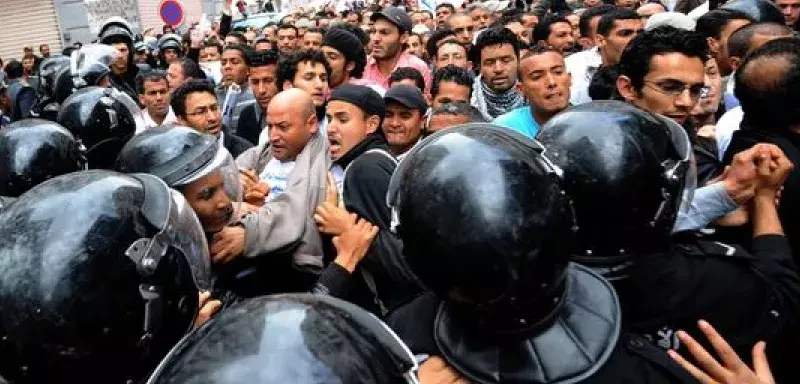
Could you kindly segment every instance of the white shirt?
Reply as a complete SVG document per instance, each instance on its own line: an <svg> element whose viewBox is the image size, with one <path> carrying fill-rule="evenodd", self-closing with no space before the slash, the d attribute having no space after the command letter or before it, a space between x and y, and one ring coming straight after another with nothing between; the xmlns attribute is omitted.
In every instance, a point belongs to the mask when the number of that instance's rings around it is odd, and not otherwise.
<svg viewBox="0 0 800 384"><path fill-rule="evenodd" d="M565 58L566 69L571 75L570 104L575 105L591 102L592 100L588 93L588 88L592 78L602 63L602 58L600 55L598 46L593 48L573 54Z"/></svg>
<svg viewBox="0 0 800 384"><path fill-rule="evenodd" d="M718 150L719 159L722 159L731 141L733 133L739 129L743 118L743 111L741 107L735 107L724 114L718 121L715 128L715 133Z"/></svg>
<svg viewBox="0 0 800 384"><path fill-rule="evenodd" d="M141 130L137 130L136 134L140 133L145 130L155 128L160 126L151 117L146 108L141 110L141 115L143 122L143 127ZM171 107L169 107L167 115L161 125L168 124L173 124L177 123L177 118L173 111Z"/></svg>
<svg viewBox="0 0 800 384"><path fill-rule="evenodd" d="M295 165L295 161L283 162L277 159L273 158L268 163L259 176L261 180L264 180L270 188L270 191L265 200L268 201L272 200L286 190L288 180L289 176Z"/></svg>

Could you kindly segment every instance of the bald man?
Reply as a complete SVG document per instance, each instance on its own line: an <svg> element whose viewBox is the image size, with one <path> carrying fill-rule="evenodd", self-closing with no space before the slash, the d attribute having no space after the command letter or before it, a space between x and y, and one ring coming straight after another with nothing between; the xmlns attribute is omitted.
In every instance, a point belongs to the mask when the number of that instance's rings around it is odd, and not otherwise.
<svg viewBox="0 0 800 384"><path fill-rule="evenodd" d="M266 133L270 142L246 151L236 159L244 191L244 202L240 210L241 225L228 227L213 237L212 250L219 252L221 248L235 255L244 255L231 268L235 270L223 285L230 286L235 293L247 297L282 292L309 291L323 268L322 242L313 218L315 207L324 202L330 158L327 154L326 140L317 133L317 122L311 97L300 89L290 89L275 95L268 106Z"/></svg>

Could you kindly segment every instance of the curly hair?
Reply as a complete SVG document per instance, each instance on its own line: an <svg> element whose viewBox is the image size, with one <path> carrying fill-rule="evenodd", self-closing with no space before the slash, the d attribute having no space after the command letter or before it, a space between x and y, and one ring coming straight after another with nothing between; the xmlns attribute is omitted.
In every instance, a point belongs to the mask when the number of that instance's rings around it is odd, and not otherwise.
<svg viewBox="0 0 800 384"><path fill-rule="evenodd" d="M278 88L282 91L283 89L283 84L287 81L293 84L298 68L298 64L303 63L317 63L323 65L328 75L331 73L331 68L327 60L322 52L317 50L300 50L280 60L278 64L277 82Z"/></svg>

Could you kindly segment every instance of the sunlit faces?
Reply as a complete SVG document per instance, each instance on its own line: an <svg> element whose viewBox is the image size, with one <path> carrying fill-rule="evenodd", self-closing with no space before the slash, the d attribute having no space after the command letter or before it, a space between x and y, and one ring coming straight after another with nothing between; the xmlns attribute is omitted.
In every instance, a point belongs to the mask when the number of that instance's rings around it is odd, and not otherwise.
<svg viewBox="0 0 800 384"><path fill-rule="evenodd" d="M346 154L366 138L368 134L376 132L379 128L380 121L380 117L376 115L368 116L359 108L352 104L338 100L333 100L326 105L326 116L328 121L327 130L330 151L332 160L336 161Z"/></svg>
<svg viewBox="0 0 800 384"><path fill-rule="evenodd" d="M150 80L146 78L143 82L143 91L139 96L139 102L146 107L145 108L150 115L162 119L166 117L169 111L169 92L168 81L161 79Z"/></svg>
<svg viewBox="0 0 800 384"><path fill-rule="evenodd" d="M489 27L494 20L494 19L491 13L485 9L481 8L474 8L469 14L473 21L473 24L479 29L483 29Z"/></svg>
<svg viewBox="0 0 800 384"><path fill-rule="evenodd" d="M278 50L284 54L288 54L292 52L297 49L298 33L297 29L291 28L282 28L277 31L277 36Z"/></svg>
<svg viewBox="0 0 800 384"><path fill-rule="evenodd" d="M671 118L680 124L684 123L705 90L705 64L700 58L689 57L679 53L674 52L653 56L650 62L649 71L645 76L641 90L635 90L629 78L622 74L617 81L617 90L622 97L635 105L652 113L660 114Z"/></svg>
<svg viewBox="0 0 800 384"><path fill-rule="evenodd" d="M571 24L567 22L557 22L550 25L550 33L547 39L546 44L550 47L562 53L569 53L574 49L575 41Z"/></svg>
<svg viewBox="0 0 800 384"><path fill-rule="evenodd" d="M551 116L567 108L569 104L571 77L566 69L563 54L551 51L527 57L520 62L520 82L519 87L536 114Z"/></svg>
<svg viewBox="0 0 800 384"><path fill-rule="evenodd" d="M314 114L307 114L297 110L296 106L286 105L277 105L273 104L267 111L267 127L270 144L274 157L280 161L294 161L308 142L312 134L316 133L317 129L316 119Z"/></svg>
<svg viewBox="0 0 800 384"><path fill-rule="evenodd" d="M216 46L208 46L200 49L199 62L210 62L219 61L221 58L221 54Z"/></svg>
<svg viewBox="0 0 800 384"><path fill-rule="evenodd" d="M452 16L448 20L448 24L453 31L455 32L456 38L461 44L471 44L474 35L475 27L472 18L464 14L457 14Z"/></svg>

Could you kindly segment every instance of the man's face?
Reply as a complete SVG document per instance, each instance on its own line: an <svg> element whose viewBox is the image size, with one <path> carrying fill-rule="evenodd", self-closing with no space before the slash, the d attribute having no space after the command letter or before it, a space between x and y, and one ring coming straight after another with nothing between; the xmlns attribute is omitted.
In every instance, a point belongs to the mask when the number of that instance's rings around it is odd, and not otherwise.
<svg viewBox="0 0 800 384"><path fill-rule="evenodd" d="M332 72L329 79L330 80L329 84L331 88L335 88L344 83L348 76L348 73L354 65L351 63L348 68L348 64L343 54L334 48L327 46L320 47L328 62Z"/></svg>
<svg viewBox="0 0 800 384"><path fill-rule="evenodd" d="M268 40L272 41L273 42L277 41L277 28L273 26L269 26L264 29L264 34Z"/></svg>
<svg viewBox="0 0 800 384"><path fill-rule="evenodd" d="M289 54L297 49L297 42L298 38L296 30L289 28L281 29L277 30L278 49L281 53L285 54Z"/></svg>
<svg viewBox="0 0 800 384"><path fill-rule="evenodd" d="M749 20L736 19L731 21L720 31L720 39L708 38L712 41L709 42L710 51L716 60L722 74L724 76L730 75L732 71L727 48L729 38L731 34L740 28L751 23Z"/></svg>
<svg viewBox="0 0 800 384"><path fill-rule="evenodd" d="M234 49L225 50L221 59L222 73L223 77L222 82L227 86L234 83L240 85L241 85L247 82L249 72L249 68L244 59L243 54L241 51Z"/></svg>
<svg viewBox="0 0 800 384"><path fill-rule="evenodd" d="M526 13L521 16L524 28L531 30L537 25L539 21L537 16L533 14L528 14Z"/></svg>
<svg viewBox="0 0 800 384"><path fill-rule="evenodd" d="M398 103L390 101L387 105L386 114L383 123L382 128L388 143L395 153L399 154L404 153L414 145L418 141L422 131L423 115L419 110L406 107Z"/></svg>
<svg viewBox="0 0 800 384"><path fill-rule="evenodd" d="M324 105L329 91L328 74L323 64L309 61L297 63L297 71L293 81L292 86L303 90L310 94L316 108Z"/></svg>
<svg viewBox="0 0 800 384"><path fill-rule="evenodd" d="M188 80L184 77L182 66L178 63L173 63L168 67L167 72L168 88L170 93L174 92L180 86Z"/></svg>
<svg viewBox="0 0 800 384"><path fill-rule="evenodd" d="M272 108L267 109L267 126L270 143L275 158L283 162L295 160L297 156L303 149L313 134L317 129L316 120L313 114L305 117L305 113L298 113L297 109L290 106L275 106L274 104Z"/></svg>
<svg viewBox="0 0 800 384"><path fill-rule="evenodd" d="M523 59L520 65L520 89L534 110L551 115L566 109L569 105L571 77L565 66L565 61L561 54L554 52L547 52Z"/></svg>
<svg viewBox="0 0 800 384"><path fill-rule="evenodd" d="M478 29L482 29L486 28L494 21L491 13L484 9L476 8L468 14L472 19L473 23Z"/></svg>
<svg viewBox="0 0 800 384"><path fill-rule="evenodd" d="M33 58L27 58L22 60L22 65L25 72L26 73L31 73L33 69L35 61Z"/></svg>
<svg viewBox="0 0 800 384"><path fill-rule="evenodd" d="M303 38L303 48L308 49L318 50L321 46L323 39L323 34L316 32L307 32Z"/></svg>
<svg viewBox="0 0 800 384"><path fill-rule="evenodd" d="M704 62L699 58L691 58L679 53L674 52L655 56L650 61L649 71L644 77L644 83L642 89L638 91L634 90L627 76L620 76L617 81L617 87L620 94L628 101L639 107L652 113L661 114L671 118L680 124L684 123L698 100L705 85L705 73Z"/></svg>
<svg viewBox="0 0 800 384"><path fill-rule="evenodd" d="M471 66L468 60L466 49L462 45L455 43L444 43L437 49L436 66L438 68L442 68L448 65L453 65L470 71Z"/></svg>
<svg viewBox="0 0 800 384"><path fill-rule="evenodd" d="M437 93L432 96L432 108L437 108L444 104L450 103L455 104L461 103L465 104L469 104L470 100L470 87L451 81L443 81L439 83L439 87Z"/></svg>
<svg viewBox="0 0 800 384"><path fill-rule="evenodd" d="M207 175L191 183L183 188L183 195L196 214L205 232L210 233L214 233L223 229L230 221L234 213L233 205L229 197L225 191L225 179L220 170L215 170Z"/></svg>
<svg viewBox="0 0 800 384"><path fill-rule="evenodd" d="M517 78L518 60L513 48L510 44L503 44L499 45L487 46L480 51L481 61L481 66L480 71L483 81L489 88L495 92L504 92L513 87L516 83Z"/></svg>
<svg viewBox="0 0 800 384"><path fill-rule="evenodd" d="M142 105L144 105L150 115L162 118L166 117L169 111L169 93L168 82L164 80L151 81L147 80L144 83L144 92L139 95L139 100Z"/></svg>
<svg viewBox="0 0 800 384"><path fill-rule="evenodd" d="M178 53L176 49L168 48L170 49L165 49L163 52L163 56L166 62L166 63L170 64L176 61L179 57Z"/></svg>
<svg viewBox="0 0 800 384"><path fill-rule="evenodd" d="M358 23L358 14L352 12L347 15L347 20L349 23L356 24Z"/></svg>
<svg viewBox="0 0 800 384"><path fill-rule="evenodd" d="M530 44L530 35L531 29L525 29L523 25L519 22L511 22L507 24L506 23L505 27L513 32L521 42L525 45Z"/></svg>
<svg viewBox="0 0 800 384"><path fill-rule="evenodd" d="M379 19L375 22L373 32L370 37L371 55L378 60L388 60L394 58L401 50L403 45L407 40L408 34L404 33L401 35L399 30L396 26L385 19Z"/></svg>
<svg viewBox="0 0 800 384"><path fill-rule="evenodd" d="M254 46L255 51L267 51L271 49L273 44L267 41L261 41Z"/></svg>
<svg viewBox="0 0 800 384"><path fill-rule="evenodd" d="M445 129L453 127L459 125L466 124L471 122L470 116L464 115L440 114L431 117L430 121L426 130L426 134L429 135Z"/></svg>
<svg viewBox="0 0 800 384"><path fill-rule="evenodd" d="M585 8L597 7L598 6L603 4L603 0L584 0L583 3Z"/></svg>
<svg viewBox="0 0 800 384"><path fill-rule="evenodd" d="M414 55L420 58L423 58L424 51L424 47L421 40L420 36L416 35L411 35L408 39L408 47L406 51L410 54Z"/></svg>
<svg viewBox="0 0 800 384"><path fill-rule="evenodd" d="M327 132L331 157L335 161L345 155L353 148L364 140L368 134L375 132L378 128L380 118L376 116L367 117L362 110L352 104L337 100L329 102L326 108L326 114L328 122L327 128Z"/></svg>
<svg viewBox="0 0 800 384"><path fill-rule="evenodd" d="M550 33L547 40L547 44L554 49L563 53L570 53L574 47L575 41L572 28L569 23L559 22L550 25Z"/></svg>
<svg viewBox="0 0 800 384"><path fill-rule="evenodd" d="M455 33L458 41L463 44L471 44L473 37L475 28L472 20L469 16L465 15L457 15L451 17L448 22L450 26Z"/></svg>
<svg viewBox="0 0 800 384"><path fill-rule="evenodd" d="M148 59L147 55L147 51L138 51L134 53L134 58L135 62L140 64L147 63L147 59Z"/></svg>
<svg viewBox="0 0 800 384"><path fill-rule="evenodd" d="M452 15L452 11L447 7L440 7L436 9L437 24L441 26L445 24L448 18Z"/></svg>
<svg viewBox="0 0 800 384"><path fill-rule="evenodd" d="M412 23L413 25L424 24L425 24L428 18L429 18L427 14L423 12L416 12L411 15Z"/></svg>
<svg viewBox="0 0 800 384"><path fill-rule="evenodd" d="M277 80L277 65L274 64L270 65L251 68L250 72L249 81L250 87L260 107L266 111L270 101L278 91L276 80Z"/></svg>
<svg viewBox="0 0 800 384"><path fill-rule="evenodd" d="M786 25L792 27L797 23L798 19L800 19L800 0L776 0L776 4L781 10L783 14Z"/></svg>
<svg viewBox="0 0 800 384"><path fill-rule="evenodd" d="M119 59L115 61L112 65L112 71L116 74L120 75L126 73L128 66L128 62L129 48L127 44L122 42L118 43L110 44L114 48L120 53Z"/></svg>
<svg viewBox="0 0 800 384"><path fill-rule="evenodd" d="M722 86L722 78L715 60L713 58L706 61L705 66L705 84L708 89L704 97L701 97L691 112L692 118L701 118L716 113L720 105L722 94L721 88Z"/></svg>
<svg viewBox="0 0 800 384"><path fill-rule="evenodd" d="M622 52L628 44L635 36L643 31L644 22L640 19L633 19L629 20L615 20L614 25L609 33L608 37L600 35L596 35L599 44L601 55L606 66L614 65L618 63L621 57Z"/></svg>
<svg viewBox="0 0 800 384"><path fill-rule="evenodd" d="M215 95L205 92L197 92L188 95L185 102L187 116L179 116L179 122L184 125L200 132L216 135L221 131L221 112Z"/></svg>
<svg viewBox="0 0 800 384"><path fill-rule="evenodd" d="M50 56L50 49L48 45L42 45L40 48L40 52L43 58L46 58Z"/></svg>
<svg viewBox="0 0 800 384"><path fill-rule="evenodd" d="M615 6L625 8L635 9L638 4L638 0L615 0Z"/></svg>
<svg viewBox="0 0 800 384"><path fill-rule="evenodd" d="M240 42L238 38L235 36L229 35L225 37L224 42L224 46L238 45Z"/></svg>
<svg viewBox="0 0 800 384"><path fill-rule="evenodd" d="M203 48L200 52L199 59L200 62L211 62L218 61L222 58L217 48L213 46Z"/></svg>

